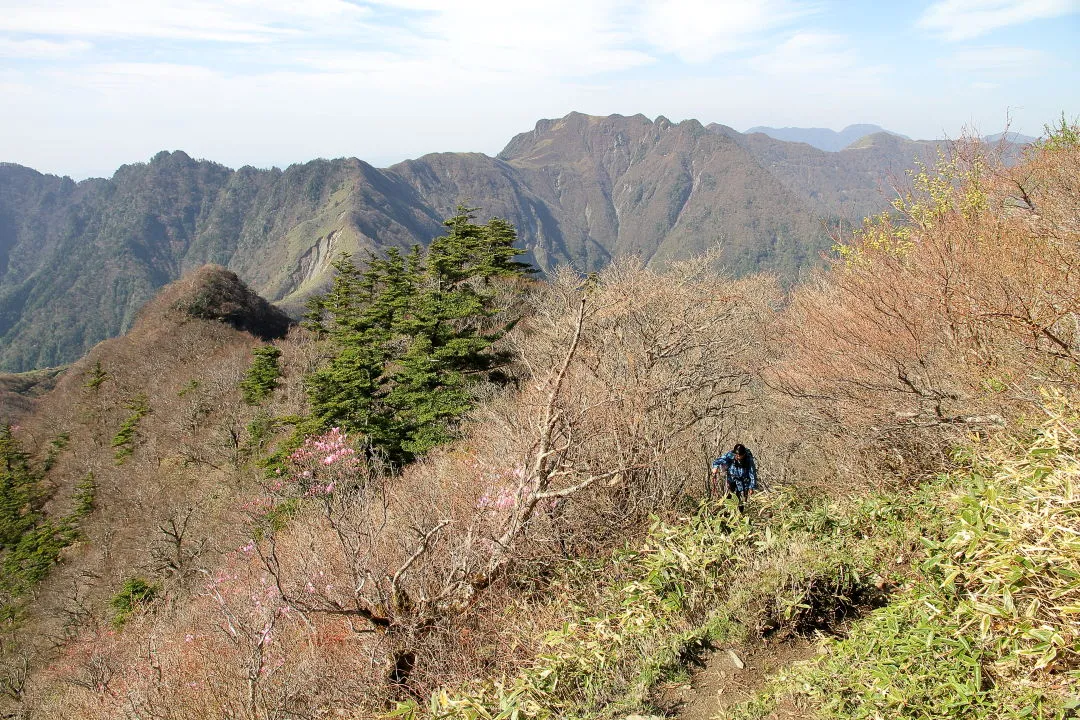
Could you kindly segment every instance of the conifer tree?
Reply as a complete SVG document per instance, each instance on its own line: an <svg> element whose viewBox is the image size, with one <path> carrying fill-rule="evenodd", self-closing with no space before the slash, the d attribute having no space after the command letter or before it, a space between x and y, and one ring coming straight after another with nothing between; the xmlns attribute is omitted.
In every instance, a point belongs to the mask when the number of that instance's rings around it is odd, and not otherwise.
<svg viewBox="0 0 1080 720"><path fill-rule="evenodd" d="M502 332L485 329L484 321L497 313L494 279L524 277L532 269L513 259L522 252L513 247L516 235L512 225L497 218L484 225L473 224L474 210L459 206L458 214L446 221L449 233L433 241L425 254L417 245L407 256L392 248L384 258L370 257L366 271L360 271L347 256L335 264L336 275L329 293L309 303L308 326L324 335L332 349L332 359L306 380L314 417L324 427L335 425L361 431L394 462L405 462L451 438L453 423L470 408L475 384L507 358L491 348Z"/></svg>
<svg viewBox="0 0 1080 720"><path fill-rule="evenodd" d="M11 426L5 426L0 429L0 549L8 549L17 545L24 534L35 526L39 517L38 506L42 499L39 487L39 478L31 467L28 456L21 448L18 442L13 436Z"/></svg>
<svg viewBox="0 0 1080 720"><path fill-rule="evenodd" d="M253 350L253 360L240 384L243 401L249 405L258 405L269 396L277 388L281 374L278 359L281 355L281 350L272 345L265 345Z"/></svg>

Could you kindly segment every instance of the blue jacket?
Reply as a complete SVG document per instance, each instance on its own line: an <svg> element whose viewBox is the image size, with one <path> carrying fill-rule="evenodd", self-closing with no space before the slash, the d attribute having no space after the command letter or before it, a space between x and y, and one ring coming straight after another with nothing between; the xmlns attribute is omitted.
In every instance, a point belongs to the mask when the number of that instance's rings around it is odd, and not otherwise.
<svg viewBox="0 0 1080 720"><path fill-rule="evenodd" d="M736 464L733 452L729 452L713 461L711 465L713 471L723 468L726 472L729 485L733 485L737 492L743 492L757 489L756 465L752 454L748 449L746 463L742 465Z"/></svg>

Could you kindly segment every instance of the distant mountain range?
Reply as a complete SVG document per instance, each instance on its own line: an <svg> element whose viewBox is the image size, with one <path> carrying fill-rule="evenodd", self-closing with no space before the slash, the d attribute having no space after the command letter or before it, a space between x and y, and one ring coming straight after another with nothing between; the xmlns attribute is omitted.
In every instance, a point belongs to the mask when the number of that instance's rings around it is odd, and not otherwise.
<svg viewBox="0 0 1080 720"><path fill-rule="evenodd" d="M903 135L886 130L877 125L867 124L853 124L838 132L825 128L803 128L793 127L777 128L758 126L748 129L745 134L761 133L778 140L788 142L805 143L819 149L830 152L839 151L866 136L881 133L886 133L905 139L911 139Z"/></svg>
<svg viewBox="0 0 1080 720"><path fill-rule="evenodd" d="M872 124L857 124L849 126L838 132L825 128L803 128L793 127L777 128L758 126L748 129L745 134L761 133L778 140L796 143L804 143L828 152L835 152L852 146L869 136L884 133L908 140L907 136L893 132ZM1034 143L1038 138L1015 132L1003 132L981 137L983 141L989 143L996 143L1004 140L1009 143L1020 145Z"/></svg>
<svg viewBox="0 0 1080 720"><path fill-rule="evenodd" d="M857 148L832 152L759 134L743 134L723 125L636 116L597 117L574 113L560 119L539 121L533 130L516 136L496 158L476 153L436 153L380 170L356 158L313 161L283 169L229 168L177 152L161 152L146 163L122 166L111 178L76 182L12 164L0 164L0 369L16 371L70 362L99 341L129 329L139 308L164 284L209 261L230 268L262 295L295 310L306 295L326 285L331 260L339 254L426 243L443 232L441 223L461 202L478 208L480 222L495 214L515 224L528 260L546 271L566 262L590 272L618 256L636 253L655 266L721 243L732 272L775 271L789 278L818 261L830 244L825 226L838 220L853 221L887 206L889 179L901 175L917 156L931 157L937 145L882 132L864 136Z"/></svg>
<svg viewBox="0 0 1080 720"><path fill-rule="evenodd" d="M983 135L982 140L988 143L995 143L1003 141L1010 143L1020 145L1030 144L1036 142L1038 138L1016 132L1003 132L984 136Z"/></svg>

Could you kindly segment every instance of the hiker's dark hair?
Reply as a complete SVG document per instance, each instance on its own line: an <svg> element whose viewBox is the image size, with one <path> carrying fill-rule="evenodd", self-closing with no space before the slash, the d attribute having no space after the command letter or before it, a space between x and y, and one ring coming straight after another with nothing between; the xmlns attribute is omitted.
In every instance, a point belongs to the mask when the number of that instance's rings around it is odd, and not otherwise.
<svg viewBox="0 0 1080 720"><path fill-rule="evenodd" d="M744 455L748 453L744 445L740 444L736 444L733 449L733 453Z"/></svg>

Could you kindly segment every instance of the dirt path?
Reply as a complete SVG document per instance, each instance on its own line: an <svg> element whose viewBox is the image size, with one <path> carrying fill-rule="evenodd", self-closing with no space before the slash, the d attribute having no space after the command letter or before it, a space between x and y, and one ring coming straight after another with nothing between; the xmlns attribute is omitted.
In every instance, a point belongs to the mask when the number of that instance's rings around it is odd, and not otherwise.
<svg viewBox="0 0 1080 720"><path fill-rule="evenodd" d="M690 684L662 687L657 703L667 715L683 720L710 720L720 711L750 698L765 685L766 681L780 669L794 662L812 657L816 651L816 645L808 640L798 638L781 641L765 642L753 646L728 649L724 646L711 651L702 657L701 667L693 673ZM775 720L804 720L808 716L795 707L782 706L769 717Z"/></svg>

